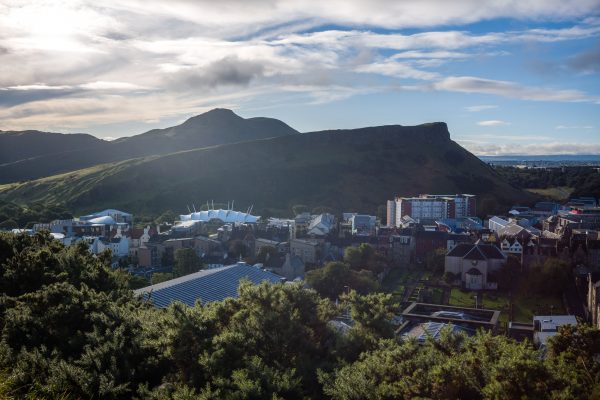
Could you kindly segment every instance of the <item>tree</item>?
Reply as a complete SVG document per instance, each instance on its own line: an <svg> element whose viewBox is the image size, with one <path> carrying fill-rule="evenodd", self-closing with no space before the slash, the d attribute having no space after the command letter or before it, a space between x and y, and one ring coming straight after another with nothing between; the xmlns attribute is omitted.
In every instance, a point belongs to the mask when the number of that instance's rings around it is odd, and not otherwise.
<svg viewBox="0 0 600 400"><path fill-rule="evenodd" d="M548 399L562 390L563 384L555 372L541 361L538 353L528 343L518 344L503 336L494 336L489 332L477 334L474 339L444 331L439 339L430 338L422 345L411 339L400 344L392 340L381 341L374 351L364 353L358 361L337 369L334 374L321 374L325 394L335 399L399 399L424 398L447 399L514 399L519 398Z"/></svg>
<svg viewBox="0 0 600 400"><path fill-rule="evenodd" d="M457 278L456 274L453 273L449 271L446 271L442 277L443 281L449 284L452 284Z"/></svg>
<svg viewBox="0 0 600 400"><path fill-rule="evenodd" d="M561 295L567 284L570 274L570 267L566 262L557 258L547 258L543 264L536 263L531 266L528 276L528 282L532 291L539 294L553 296Z"/></svg>
<svg viewBox="0 0 600 400"><path fill-rule="evenodd" d="M519 259L513 255L509 255L507 259L506 263L496 274L498 284L498 288L502 290L512 290L516 281L518 276L521 269L521 265Z"/></svg>
<svg viewBox="0 0 600 400"><path fill-rule="evenodd" d="M363 261L363 257L362 253L360 249L356 247L351 246L344 249L344 260L351 268L355 269L359 269L362 265Z"/></svg>
<svg viewBox="0 0 600 400"><path fill-rule="evenodd" d="M332 262L319 269L308 271L306 275L306 281L320 294L331 299L335 299L341 294L350 289L354 289L361 294L365 294L378 289L378 284L372 272L364 270L360 271L352 270L347 264L339 262Z"/></svg>
<svg viewBox="0 0 600 400"><path fill-rule="evenodd" d="M160 224L169 223L173 223L173 221L177 220L179 215L175 214L172 210L167 210L157 218L156 218L155 222L160 225Z"/></svg>
<svg viewBox="0 0 600 400"><path fill-rule="evenodd" d="M173 272L173 277L178 277L190 274L198 271L201 267L201 262L194 249L188 248L182 248L176 250L174 259Z"/></svg>
<svg viewBox="0 0 600 400"><path fill-rule="evenodd" d="M190 308L179 304L171 305L162 319L157 322L157 329L164 332L163 343L173 363L171 372L174 382L187 387L201 398L272 398L301 399L307 397L318 397L320 392L316 370L329 364L332 360L331 346L336 338L327 323L335 314L332 304L318 297L316 292L303 289L301 285L266 284L256 285L245 283L239 287L239 298Z"/></svg>
<svg viewBox="0 0 600 400"><path fill-rule="evenodd" d="M0 224L0 230L8 230L17 229L18 227L18 225L16 221L12 219L6 219L1 221Z"/></svg>
<svg viewBox="0 0 600 400"><path fill-rule="evenodd" d="M156 272L152 274L151 279L151 284L153 285L170 280L174 278L174 277L173 273L164 273Z"/></svg>
<svg viewBox="0 0 600 400"><path fill-rule="evenodd" d="M383 271L386 263L385 260L370 244L362 243L357 247L351 246L346 248L344 252L344 261L354 270L366 269L377 274Z"/></svg>
<svg viewBox="0 0 600 400"><path fill-rule="evenodd" d="M426 257L426 268L430 271L434 272L436 274L441 274L444 272L445 264L445 256L447 252L446 248L441 247L436 249L432 252L428 253Z"/></svg>
<svg viewBox="0 0 600 400"><path fill-rule="evenodd" d="M556 370L558 375L564 379L562 398L583 398L587 397L596 399L600 398L600 364L597 359L597 355L600 354L600 331L584 324L572 325L559 327L559 334L550 338L548 344L547 363Z"/></svg>
<svg viewBox="0 0 600 400"><path fill-rule="evenodd" d="M157 312L152 307L138 301L127 287L129 279L123 270L111 270L109 258L92 256L83 242L67 248L46 233L40 233L32 236L24 235L0 234L0 330L0 378L9 389L10 396L37 398L57 398L61 397L123 399L133 397L141 384L159 384L159 348L147 347L146 331L143 315Z"/></svg>
<svg viewBox="0 0 600 400"><path fill-rule="evenodd" d="M349 307L350 311L350 315L354 323L345 347L342 353L345 359L355 361L359 354L367 350L373 350L381 339L390 339L394 337L394 330L391 324L392 319L399 306L399 304L393 302L391 294L375 293L364 295L359 295L354 289L348 293L344 294L340 297L344 307Z"/></svg>
<svg viewBox="0 0 600 400"><path fill-rule="evenodd" d="M265 264L266 266L270 266L272 262L276 260L278 253L277 249L273 246L264 246L262 247L261 247L257 255L256 256L256 262Z"/></svg>
<svg viewBox="0 0 600 400"><path fill-rule="evenodd" d="M292 206L292 211L294 215L298 215L307 212L311 211L310 210L308 206L300 204L299 204Z"/></svg>

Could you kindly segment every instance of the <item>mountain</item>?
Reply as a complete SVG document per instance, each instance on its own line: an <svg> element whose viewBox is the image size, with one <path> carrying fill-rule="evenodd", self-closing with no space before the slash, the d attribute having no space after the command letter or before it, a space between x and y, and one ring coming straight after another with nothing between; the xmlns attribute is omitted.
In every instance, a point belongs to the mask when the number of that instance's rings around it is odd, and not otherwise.
<svg viewBox="0 0 600 400"><path fill-rule="evenodd" d="M297 134L173 153L168 155L147 157L103 165L25 183L0 186L0 198L18 203L37 201L66 206L76 214L109 207L120 208L136 214L157 215L167 210L183 213L189 204L200 204L209 200L222 201L233 200L241 208L254 204L258 214L288 214L292 205L326 206L338 211L376 212L377 208L395 195L415 195L421 193L474 193L480 195L479 208L491 212L497 207L532 201L532 195L511 186L489 166L451 140L445 123L433 123L416 126L387 126Z"/></svg>
<svg viewBox="0 0 600 400"><path fill-rule="evenodd" d="M132 158L166 154L178 151L217 145L296 134L298 132L279 120L268 118L253 118L245 119L226 109L216 109L191 118L180 125L163 129L155 129L142 134L109 142L104 141L85 135L90 138L88 145L75 146L75 145L66 146L60 151L60 145L49 146L47 152L43 152L44 144L54 140L58 143L76 143L70 134L65 135L40 132L36 137L17 133L9 136L14 138L13 148L25 148L29 146L40 150L32 155L15 155L12 160L8 160L0 165L0 183L6 183L29 180L80 169L103 163L126 160ZM26 136L31 138L25 141Z"/></svg>
<svg viewBox="0 0 600 400"><path fill-rule="evenodd" d="M71 151L79 151L97 146L102 146L108 143L88 134L64 134L47 132L43 132L35 130L17 131L0 131L0 166L22 160L33 159L43 156L50 156Z"/></svg>

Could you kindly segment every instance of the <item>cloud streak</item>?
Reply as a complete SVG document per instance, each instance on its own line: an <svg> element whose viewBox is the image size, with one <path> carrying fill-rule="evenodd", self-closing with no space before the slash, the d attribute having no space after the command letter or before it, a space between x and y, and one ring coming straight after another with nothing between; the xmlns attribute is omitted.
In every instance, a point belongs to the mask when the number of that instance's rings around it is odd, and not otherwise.
<svg viewBox="0 0 600 400"><path fill-rule="evenodd" d="M485 120L477 122L477 125L487 127L494 127L510 125L510 123L505 121L499 120Z"/></svg>

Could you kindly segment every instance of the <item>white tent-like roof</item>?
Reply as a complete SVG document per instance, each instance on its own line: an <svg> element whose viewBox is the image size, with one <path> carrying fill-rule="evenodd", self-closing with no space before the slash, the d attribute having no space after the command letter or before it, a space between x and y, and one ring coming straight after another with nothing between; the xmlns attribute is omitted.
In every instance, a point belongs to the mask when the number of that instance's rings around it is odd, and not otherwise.
<svg viewBox="0 0 600 400"><path fill-rule="evenodd" d="M247 213L230 210L217 209L213 210L195 212L190 214L180 215L180 221L198 221L207 222L211 220L217 219L227 223L257 223L261 216L255 216Z"/></svg>

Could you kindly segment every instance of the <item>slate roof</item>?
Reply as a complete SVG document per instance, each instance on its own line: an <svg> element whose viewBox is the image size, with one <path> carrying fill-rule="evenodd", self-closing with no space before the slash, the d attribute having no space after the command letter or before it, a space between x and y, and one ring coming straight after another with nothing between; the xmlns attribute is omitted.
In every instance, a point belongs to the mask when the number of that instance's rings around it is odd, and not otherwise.
<svg viewBox="0 0 600 400"><path fill-rule="evenodd" d="M463 257L464 259L473 260L479 260L483 261L487 259L480 249L478 245L474 245L468 253Z"/></svg>
<svg viewBox="0 0 600 400"><path fill-rule="evenodd" d="M473 245L468 243L461 243L457 245L448 253L447 252L447 256L452 257L463 257L472 249Z"/></svg>
<svg viewBox="0 0 600 400"><path fill-rule="evenodd" d="M471 260L502 259L505 258L501 251L495 245L478 243L474 244L460 243L447 254L448 257L459 257Z"/></svg>
<svg viewBox="0 0 600 400"><path fill-rule="evenodd" d="M205 303L224 300L229 297L238 297L237 290L241 280L246 279L256 285L264 281L275 283L282 282L282 277L275 274L244 263L238 263L232 265L201 271L154 285L136 290L135 293L153 302L156 307L163 308L175 301L179 301L189 306L193 306L198 299Z"/></svg>

